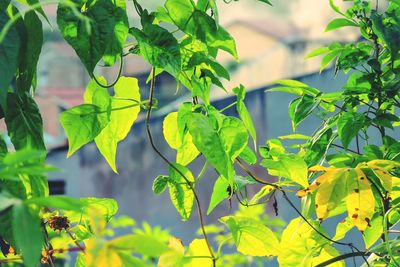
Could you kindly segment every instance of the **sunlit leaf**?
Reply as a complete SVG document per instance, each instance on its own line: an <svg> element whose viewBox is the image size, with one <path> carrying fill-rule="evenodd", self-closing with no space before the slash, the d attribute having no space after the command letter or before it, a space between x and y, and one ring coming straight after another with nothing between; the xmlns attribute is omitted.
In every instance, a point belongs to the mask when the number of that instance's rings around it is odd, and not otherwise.
<svg viewBox="0 0 400 267"><path fill-rule="evenodd" d="M136 78L126 77L120 77L117 83L114 87L114 91L115 93L111 101L111 110L110 121L95 138L96 145L111 167L117 173L116 160L117 144L126 137L130 130L140 111L140 95L138 81Z"/></svg>
<svg viewBox="0 0 400 267"><path fill-rule="evenodd" d="M68 110L63 112L60 117L60 121L65 131L68 138L69 144L68 156L70 156L81 147L91 141L93 141L96 136L105 128L109 121L106 111L102 111L98 106L90 104L84 104L72 108Z"/></svg>
<svg viewBox="0 0 400 267"><path fill-rule="evenodd" d="M187 183L190 182L194 182L194 178L190 170L183 166L178 164L173 164L175 165L169 167L169 176L170 178L168 182L169 191L171 200L174 206L181 216L184 221L190 217L193 207L194 198L194 194Z"/></svg>
<svg viewBox="0 0 400 267"><path fill-rule="evenodd" d="M364 114L359 113L351 112L347 112L342 114L339 118L337 122L338 133L339 137L341 140L344 147L347 148L352 140L364 126L365 118Z"/></svg>
<svg viewBox="0 0 400 267"><path fill-rule="evenodd" d="M213 190L211 197L209 206L207 211L207 215L210 214L215 207L220 204L223 200L227 199L230 195L228 191L229 184L227 180L224 178L220 176L216 181L214 185Z"/></svg>
<svg viewBox="0 0 400 267"><path fill-rule="evenodd" d="M193 267L211 267L213 266L213 262L205 239L194 239L189 245L189 247L188 252L186 257L189 258L187 265Z"/></svg>
<svg viewBox="0 0 400 267"><path fill-rule="evenodd" d="M238 251L245 255L258 256L276 256L281 253L281 249L279 241L273 232L268 228L260 222L254 219L245 217L233 216L226 216L219 219L227 225L230 229Z"/></svg>
<svg viewBox="0 0 400 267"><path fill-rule="evenodd" d="M353 221L355 225L360 231L364 232L366 228L370 225L371 220L374 213L375 203L375 199L370 185L368 181L366 176L361 169L354 169L355 175L349 176L347 187L348 194L347 199L347 208L349 216Z"/></svg>

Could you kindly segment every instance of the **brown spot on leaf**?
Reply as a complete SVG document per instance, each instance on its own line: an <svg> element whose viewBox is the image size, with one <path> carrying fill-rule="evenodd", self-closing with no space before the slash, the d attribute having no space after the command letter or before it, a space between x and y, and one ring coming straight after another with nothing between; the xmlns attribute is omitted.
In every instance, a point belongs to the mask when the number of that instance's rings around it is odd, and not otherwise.
<svg viewBox="0 0 400 267"><path fill-rule="evenodd" d="M319 182L315 182L315 183L318 187L321 183Z"/></svg>
<svg viewBox="0 0 400 267"><path fill-rule="evenodd" d="M359 193L359 189L354 189L355 194L356 193Z"/></svg>
<svg viewBox="0 0 400 267"><path fill-rule="evenodd" d="M356 213L355 212L352 216L353 219L357 219L358 218L358 214Z"/></svg>
<svg viewBox="0 0 400 267"><path fill-rule="evenodd" d="M368 227L371 227L370 220L369 218L365 218L366 223L367 221Z"/></svg>

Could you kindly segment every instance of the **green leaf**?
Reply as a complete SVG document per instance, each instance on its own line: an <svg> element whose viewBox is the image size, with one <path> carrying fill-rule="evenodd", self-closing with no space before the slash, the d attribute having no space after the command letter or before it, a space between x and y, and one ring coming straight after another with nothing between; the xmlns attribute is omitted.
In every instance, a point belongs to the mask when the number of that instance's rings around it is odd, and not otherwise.
<svg viewBox="0 0 400 267"><path fill-rule="evenodd" d="M228 187L230 186L226 178L219 176L214 185L213 190L211 197L209 206L207 211L207 215L208 215L213 211L216 206L220 204L223 200L227 199L230 195L228 191Z"/></svg>
<svg viewBox="0 0 400 267"><path fill-rule="evenodd" d="M13 196L6 192L1 192L0 195L0 212L4 211L5 210L14 205L20 204L20 200L16 198L13 197Z"/></svg>
<svg viewBox="0 0 400 267"><path fill-rule="evenodd" d="M80 252L81 253L78 253L75 263L74 267L87 267L86 261L86 257L84 253Z"/></svg>
<svg viewBox="0 0 400 267"><path fill-rule="evenodd" d="M24 40L23 49L23 54L20 55L20 61L18 69L17 82L17 86L18 92L29 92L34 76L36 72L37 63L41 52L43 40L43 33L42 24L39 18L34 11L29 11L31 12L26 13L23 21L26 34L26 40Z"/></svg>
<svg viewBox="0 0 400 267"><path fill-rule="evenodd" d="M102 58L106 66L111 66L120 58L124 48L126 39L128 34L129 26L126 10L126 2L123 0L117 0L115 1L110 1L114 6L108 6L108 10L110 18L109 25L108 23L107 27L112 27L110 39L106 40L106 45L103 57Z"/></svg>
<svg viewBox="0 0 400 267"><path fill-rule="evenodd" d="M7 145L2 135L0 133L0 161L7 155L8 151Z"/></svg>
<svg viewBox="0 0 400 267"><path fill-rule="evenodd" d="M248 134L243 122L238 119L234 117L225 117L225 115L219 123L219 131L218 133L227 153L230 157L232 162L238 157L247 146L248 140Z"/></svg>
<svg viewBox="0 0 400 267"><path fill-rule="evenodd" d="M108 243L108 246L116 250L128 251L136 253L150 257L158 257L164 252L168 250L168 246L164 243L160 241L152 236L144 234L130 234L132 235L127 235L115 238Z"/></svg>
<svg viewBox="0 0 400 267"><path fill-rule="evenodd" d="M297 183L304 187L308 187L308 177L307 179L308 172L308 168L302 157L294 154L283 154L274 159L266 159L262 160L261 165L267 168L269 174L273 176L284 177Z"/></svg>
<svg viewBox="0 0 400 267"><path fill-rule="evenodd" d="M305 59L306 59L318 56L326 53L330 51L328 47L321 47L316 49L315 49L306 55Z"/></svg>
<svg viewBox="0 0 400 267"><path fill-rule="evenodd" d="M339 255L338 253L334 248L329 245L328 241L319 234L299 217L291 221L283 232L280 245L284 248L278 256L278 261L280 266L316 266L317 264ZM325 231L315 221L309 220L310 223L320 232L324 233ZM339 267L344 267L342 260L341 262L337 262L332 266Z"/></svg>
<svg viewBox="0 0 400 267"><path fill-rule="evenodd" d="M364 126L365 120L365 115L361 113L351 112L346 112L341 115L338 120L337 123L338 134L341 141L344 147L347 148L352 140Z"/></svg>
<svg viewBox="0 0 400 267"><path fill-rule="evenodd" d="M181 58L179 46L177 41L173 35L165 29L157 25L152 24L143 22L143 18L142 21L143 31L135 28L130 28L130 33L135 37L139 44L139 53L152 65L159 68L166 69L172 76L177 76L181 69Z"/></svg>
<svg viewBox="0 0 400 267"><path fill-rule="evenodd" d="M82 203L80 200L76 199L66 196L47 196L49 197L36 198L32 198L28 200L25 201L25 204L33 204L37 205L41 207L45 207L58 209L65 210L74 210L79 212L80 211L86 206L86 203Z"/></svg>
<svg viewBox="0 0 400 267"><path fill-rule="evenodd" d="M171 112L164 118L163 125L163 133L166 140L170 147L177 150L176 162L184 166L188 165L191 162L200 154L193 142L191 134L185 130L181 131L180 127L185 128L185 124L180 123L179 116L178 112ZM183 136L182 138L181 133Z"/></svg>
<svg viewBox="0 0 400 267"><path fill-rule="evenodd" d="M19 51L20 47L20 39L17 31L15 26L11 26L6 35L4 39L0 44L0 105L3 110L6 110L7 100L7 93L15 72L17 68ZM0 11L0 28L3 29L5 25L10 19L4 11Z"/></svg>
<svg viewBox="0 0 400 267"><path fill-rule="evenodd" d="M320 101L311 96L307 95L304 95L300 98L298 98L291 102L289 106L289 115L292 121L292 126L294 131L295 131L298 125L312 113L314 109L318 107Z"/></svg>
<svg viewBox="0 0 400 267"><path fill-rule="evenodd" d="M266 90L266 92L284 92L302 96L306 94L308 95L315 96L319 94L321 92L317 89L309 86L308 85L298 81L292 80L279 80L275 81L276 84L283 85L281 86Z"/></svg>
<svg viewBox="0 0 400 267"><path fill-rule="evenodd" d="M111 102L111 112L110 121L95 139L96 144L102 155L103 155L114 172L117 172L116 161L116 152L118 143L126 137L130 130L140 111L140 95L138 81L136 78L126 77L120 77L114 88L115 95ZM124 100L129 99L131 100Z"/></svg>
<svg viewBox="0 0 400 267"><path fill-rule="evenodd" d="M44 239L41 229L40 220L37 214L33 214L33 213L26 205L20 204L22 205L15 205L13 208L13 222L12 220L13 233L17 246L17 248L21 250L25 266L30 267L34 267L38 264L41 257L41 253Z"/></svg>
<svg viewBox="0 0 400 267"><path fill-rule="evenodd" d="M237 216L226 216L219 219L227 225L230 229L238 251L245 255L254 256L276 256L281 253L281 249L279 241L273 232L268 228L260 222L254 219L245 217Z"/></svg>
<svg viewBox="0 0 400 267"><path fill-rule="evenodd" d="M346 235L347 232L351 230L354 226L354 223L349 219L351 218L346 217L346 218L341 221L341 222L337 224L335 236L332 239L336 241L339 240L343 239Z"/></svg>
<svg viewBox="0 0 400 267"><path fill-rule="evenodd" d="M74 49L91 76L93 71L100 59L104 56L106 63L113 63L122 51L122 47L125 41L127 30L127 22L126 13L124 9L124 2L120 1L115 4L110 0L101 0L93 2L90 6L86 6L85 2L78 0L73 1L79 10L85 10L84 15L77 16L71 8L67 5L60 3L57 12L57 22L63 37Z"/></svg>
<svg viewBox="0 0 400 267"><path fill-rule="evenodd" d="M197 148L216 169L216 170L233 184L233 177L234 173L233 166L230 155L228 155L227 150L217 131L214 127L210 119L203 115L197 113L193 113L188 120L187 124L189 131L193 138L193 142Z"/></svg>
<svg viewBox="0 0 400 267"><path fill-rule="evenodd" d="M257 0L259 1L267 4L272 6L272 3L268 0Z"/></svg>
<svg viewBox="0 0 400 267"><path fill-rule="evenodd" d="M370 223L370 227L367 227L365 231L363 236L365 244L365 247L368 249L374 245L378 239L382 236L384 223L383 222L383 217L376 214L375 214Z"/></svg>
<svg viewBox="0 0 400 267"><path fill-rule="evenodd" d="M94 209L105 218L105 219L108 223L118 211L118 204L115 199L107 198L99 198L89 197L87 198L80 198L80 202L89 209Z"/></svg>
<svg viewBox="0 0 400 267"><path fill-rule="evenodd" d="M320 72L321 72L337 57L338 57L341 52L341 50L337 49L335 50L333 50L325 55L322 59L321 61Z"/></svg>
<svg viewBox="0 0 400 267"><path fill-rule="evenodd" d="M193 207L194 198L194 194L187 183L188 182L194 182L194 178L190 170L183 166L178 164L173 164L174 167L170 166L169 169L169 175L170 179L168 182L169 191L171 200L174 206L181 216L185 222L190 217ZM184 174L185 178L181 175ZM178 168L179 172L176 170ZM185 177L187 180L186 182Z"/></svg>
<svg viewBox="0 0 400 267"><path fill-rule="evenodd" d="M249 204L255 204L261 199L271 193L274 189L274 187L270 185L265 185L267 186L263 186L253 197L249 202Z"/></svg>
<svg viewBox="0 0 400 267"><path fill-rule="evenodd" d="M242 160L244 160L247 164L252 165L256 164L257 162L257 157L255 153L247 146L246 146L244 150L243 150L239 156Z"/></svg>
<svg viewBox="0 0 400 267"><path fill-rule="evenodd" d="M13 144L17 150L24 148L31 148L41 150L45 150L45 147L43 139L43 125L41 116L38 108L35 102L30 95L26 93L20 94L9 93L7 98L8 106L6 113L5 119L7 126L9 135Z"/></svg>
<svg viewBox="0 0 400 267"><path fill-rule="evenodd" d="M68 157L70 156L81 147L94 139L105 128L109 121L106 111L101 111L99 107L95 105L89 104L85 104L76 106L68 110L63 112L60 117L60 121L65 131L68 138L69 144Z"/></svg>
<svg viewBox="0 0 400 267"><path fill-rule="evenodd" d="M254 147L256 148L257 135L256 132L252 119L244 103L245 95L245 89L243 85L239 85L241 86L233 89L233 92L238 95L237 96L237 106L236 104L237 111L246 128L249 132L254 141Z"/></svg>
<svg viewBox="0 0 400 267"><path fill-rule="evenodd" d="M156 177L153 183L152 188L153 192L158 195L159 194L161 194L166 188L168 184L169 177L164 175L160 175Z"/></svg>
<svg viewBox="0 0 400 267"><path fill-rule="evenodd" d="M326 26L325 32L331 31L333 30L347 26L354 26L358 27L358 24L357 24L351 20L346 18L337 18L328 23L327 28Z"/></svg>

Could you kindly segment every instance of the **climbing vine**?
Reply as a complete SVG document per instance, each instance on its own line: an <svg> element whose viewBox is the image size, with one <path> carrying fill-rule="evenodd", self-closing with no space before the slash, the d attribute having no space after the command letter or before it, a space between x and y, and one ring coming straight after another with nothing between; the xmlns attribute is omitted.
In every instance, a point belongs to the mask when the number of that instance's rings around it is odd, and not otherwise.
<svg viewBox="0 0 400 267"><path fill-rule="evenodd" d="M307 57L322 56L321 71L334 62L335 76L339 71L347 74L347 81L339 92L326 93L296 80L281 80L266 93L283 92L296 96L288 107L293 133L258 144L255 125L246 107L246 87L225 88L222 80L230 80L230 72L216 60L221 50L239 61L234 38L219 24L219 14L216 0L166 0L153 12L144 9L139 1L105 0L16 1L0 0L0 116L5 119L12 150L0 136L0 264L11 265L23 262L24 266L36 266L40 263L56 266L71 252L79 252L74 266L236 266L256 264L264 266L275 256L280 266L342 266L360 263L364 266L400 266L400 242L398 226L400 219L400 147L399 135L400 81L400 0L391 0L383 3L360 0L347 1L352 5L343 11L331 0L329 4L338 17L327 25L326 32L349 26L357 29L360 37L356 43L336 43L314 50ZM116 157L118 143L126 138L139 114L144 113L148 140L153 150L165 163L167 173L154 178L153 189L155 194L169 194L172 203L184 222L197 213L200 238L194 239L186 246L168 231L145 224L138 226L133 219L122 216L114 218L119 206L114 199L92 198L75 199L67 196L50 196L46 174L56 168L45 164L46 154L41 115L33 97L36 89L36 69L43 42L43 23L50 23L41 6L58 3L57 24L61 35L74 50L91 78L83 96L84 103L62 112L60 120L69 141L68 157L92 140L114 172L118 172ZM164 72L172 76L181 90L188 90L193 101L180 103L178 110L169 113L163 120L163 134L167 143L176 153L176 159L168 158L156 147L150 126L152 111L157 108L157 77ZM121 76L125 56L141 56L152 65L147 87L139 87L137 78ZM239 202L239 209L222 218L219 224L205 225L204 219L224 200ZM265 213L264 204L272 202L276 213L278 200L286 202L296 217L287 224ZM211 95L215 87L235 94L237 100L220 110L211 104ZM207 179L208 185L214 184L208 208L202 206L197 192L200 179ZM98 64L120 67L117 77L112 82L95 74ZM311 116L316 116L321 123L310 136L298 132L298 126ZM140 18L140 27L131 27L127 16L127 6L132 7ZM271 181L252 172L251 165L264 167L277 181ZM365 244L356 246L345 234L354 228ZM335 222L334 218L342 218L333 234L326 232L325 221ZM205 165L197 176L191 171L191 163L197 158ZM132 233L119 236L113 235L117 228L132 228ZM243 193L248 187L262 188L252 196ZM209 167L215 170L215 177L202 177ZM237 116L226 116L227 109L236 109ZM292 200L295 193L301 200L300 204ZM149 99L140 98L147 89ZM268 0L258 0L270 5Z"/></svg>

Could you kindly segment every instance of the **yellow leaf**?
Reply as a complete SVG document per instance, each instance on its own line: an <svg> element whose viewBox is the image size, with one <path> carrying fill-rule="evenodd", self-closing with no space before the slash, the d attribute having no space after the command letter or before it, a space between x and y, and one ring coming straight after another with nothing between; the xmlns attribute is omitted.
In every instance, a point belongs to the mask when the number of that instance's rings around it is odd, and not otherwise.
<svg viewBox="0 0 400 267"><path fill-rule="evenodd" d="M194 160L200 153L192 141L192 137L189 132L185 132L183 139L180 137L178 125L178 112L170 112L165 118L163 122L163 131L164 137L170 147L177 150L176 162L184 166L185 166Z"/></svg>
<svg viewBox="0 0 400 267"><path fill-rule="evenodd" d="M392 181L395 177L389 173L388 169L392 169L393 165L389 164L388 166L387 164L385 169L384 167L385 165L381 164L383 163L375 160L367 163L367 165L381 181L383 187L389 192L392 190Z"/></svg>
<svg viewBox="0 0 400 267"><path fill-rule="evenodd" d="M356 168L352 170L348 179L347 188L348 192L347 201L347 208L349 216L353 221L356 227L362 232L369 226L373 213L374 213L375 201L371 187L364 172L360 168Z"/></svg>
<svg viewBox="0 0 400 267"><path fill-rule="evenodd" d="M183 245L181 240L174 237L171 237L169 241L169 245L167 246L171 249L162 254L159 259L157 266L160 267L179 267L183 265L184 253L185 249Z"/></svg>
<svg viewBox="0 0 400 267"><path fill-rule="evenodd" d="M190 259L185 265L185 267L211 267L213 266L213 262L206 242L205 239L194 239L189 246L189 249L187 257ZM192 257L199 257L197 258L190 258ZM200 258L203 257L205 258Z"/></svg>
<svg viewBox="0 0 400 267"><path fill-rule="evenodd" d="M350 169L341 168L339 169L334 169L325 173L324 176L326 176L323 181L319 182L321 183L317 192L315 201L316 205L316 210L317 218L321 221L327 218L330 211L336 208L340 202L346 195L346 182Z"/></svg>
<svg viewBox="0 0 400 267"><path fill-rule="evenodd" d="M116 154L117 144L126 137L130 130L140 111L140 105L138 104L141 100L139 91L138 80L130 77L121 77L114 88L115 94L111 102L112 111L110 117L110 121L108 124L95 139L96 144L99 150L115 173L117 172L116 163ZM125 97L136 101L124 100Z"/></svg>
<svg viewBox="0 0 400 267"><path fill-rule="evenodd" d="M302 190L300 190L297 192L297 196L302 197L307 196L305 195L310 194L313 192L318 189L318 188L324 181L328 179L332 176L332 172L327 172L316 178L316 179L310 186ZM319 166L317 167L321 167L323 166ZM315 165L314 167L316 167Z"/></svg>

